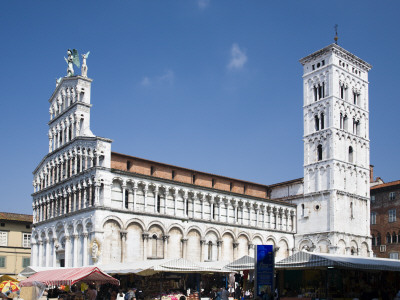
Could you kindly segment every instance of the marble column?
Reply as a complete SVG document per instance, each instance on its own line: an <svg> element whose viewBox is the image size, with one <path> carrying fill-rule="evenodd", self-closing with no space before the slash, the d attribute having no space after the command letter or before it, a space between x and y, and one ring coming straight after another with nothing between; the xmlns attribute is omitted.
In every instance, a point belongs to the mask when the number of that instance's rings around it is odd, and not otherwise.
<svg viewBox="0 0 400 300"><path fill-rule="evenodd" d="M73 242L73 267L78 267L78 247L79 239L79 235L76 234L72 236L74 241Z"/></svg>
<svg viewBox="0 0 400 300"><path fill-rule="evenodd" d="M164 246L164 250L163 257L165 260L168 256L168 243L169 235L163 235Z"/></svg>
<svg viewBox="0 0 400 300"><path fill-rule="evenodd" d="M160 212L158 210L158 196L159 190L158 186L155 187L154 196L154 213Z"/></svg>
<svg viewBox="0 0 400 300"><path fill-rule="evenodd" d="M101 184L99 182L95 182L94 187L95 185L95 193L94 206L99 206L100 204L100 190Z"/></svg>
<svg viewBox="0 0 400 300"><path fill-rule="evenodd" d="M233 248L234 260L238 259L238 249L239 243L237 242L233 242Z"/></svg>
<svg viewBox="0 0 400 300"><path fill-rule="evenodd" d="M181 238L182 246L182 257L185 259L187 259L187 243L188 239L187 238L183 238L182 240Z"/></svg>
<svg viewBox="0 0 400 300"><path fill-rule="evenodd" d="M217 243L218 255L217 260L219 260L217 261L222 260L222 246L223 242L222 240L218 240Z"/></svg>
<svg viewBox="0 0 400 300"><path fill-rule="evenodd" d="M200 241L200 262L203 262L204 260L204 249L206 241L203 239L201 240Z"/></svg>
<svg viewBox="0 0 400 300"><path fill-rule="evenodd" d="M65 267L70 267L70 236L65 236L65 257L64 255L65 263Z"/></svg>
<svg viewBox="0 0 400 300"><path fill-rule="evenodd" d="M124 263L126 260L126 256L127 252L126 247L126 243L127 231L125 230L120 230L121 242L121 263Z"/></svg>
<svg viewBox="0 0 400 300"><path fill-rule="evenodd" d="M126 205L126 187L127 187L126 185L122 185L122 209L125 209Z"/></svg>
<svg viewBox="0 0 400 300"><path fill-rule="evenodd" d="M50 266L55 267L56 267L56 262L57 258L56 251L56 244L57 240L58 239L54 238L52 240L52 265Z"/></svg>
<svg viewBox="0 0 400 300"><path fill-rule="evenodd" d="M50 241L47 237L44 242L45 242L46 251L46 255L45 259L46 259L45 265L46 267L50 267L50 257L51 259L50 250Z"/></svg>
<svg viewBox="0 0 400 300"><path fill-rule="evenodd" d="M38 256L39 254L38 259L38 265L39 267L43 267L44 266L43 261L43 241L39 241L38 244L39 251Z"/></svg>
<svg viewBox="0 0 400 300"><path fill-rule="evenodd" d="M31 242L31 250L32 248L31 255L31 265L34 266L38 266L38 258L37 254L38 248L37 250L38 246L38 243L36 242Z"/></svg>
<svg viewBox="0 0 400 300"><path fill-rule="evenodd" d="M133 189L133 210L136 211L136 197L138 186L137 188L136 182Z"/></svg>
<svg viewBox="0 0 400 300"><path fill-rule="evenodd" d="M87 266L88 264L88 234L89 233L85 232L83 234L83 266Z"/></svg>
<svg viewBox="0 0 400 300"><path fill-rule="evenodd" d="M143 260L147 260L148 243L149 235L148 233L144 233L142 234L143 240Z"/></svg>

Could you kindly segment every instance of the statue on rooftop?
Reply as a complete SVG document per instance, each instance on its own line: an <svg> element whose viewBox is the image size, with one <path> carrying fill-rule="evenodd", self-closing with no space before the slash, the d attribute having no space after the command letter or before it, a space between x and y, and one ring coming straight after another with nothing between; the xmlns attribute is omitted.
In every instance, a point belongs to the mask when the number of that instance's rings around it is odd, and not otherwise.
<svg viewBox="0 0 400 300"><path fill-rule="evenodd" d="M81 72L81 76L86 77L87 77L87 72L88 68L86 63L86 59L87 59L90 53L90 51L86 52L88 53L82 55L82 63Z"/></svg>
<svg viewBox="0 0 400 300"><path fill-rule="evenodd" d="M74 70L73 66L74 64L78 67L80 67L80 63L78 51L75 49L72 50L68 49L67 54L68 54L68 58L64 58L68 65L67 72L67 77L71 77L76 75L74 75Z"/></svg>

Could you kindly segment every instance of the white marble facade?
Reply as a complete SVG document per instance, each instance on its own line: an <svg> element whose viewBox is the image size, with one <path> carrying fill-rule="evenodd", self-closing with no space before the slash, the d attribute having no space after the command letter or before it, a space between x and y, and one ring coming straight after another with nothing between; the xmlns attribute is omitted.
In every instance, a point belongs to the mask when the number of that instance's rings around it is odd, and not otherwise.
<svg viewBox="0 0 400 300"><path fill-rule="evenodd" d="M34 227L32 237L32 266L77 266L162 258L184 258L194 261L231 261L244 255L253 255L255 244L272 244L276 246L277 256L283 258L292 253L294 246L293 234L296 230L296 207L288 203L229 193L138 174L134 174L111 169L111 140L94 136L90 129L90 79L78 76L62 78L50 100L49 151L34 172L34 192L33 197Z"/></svg>

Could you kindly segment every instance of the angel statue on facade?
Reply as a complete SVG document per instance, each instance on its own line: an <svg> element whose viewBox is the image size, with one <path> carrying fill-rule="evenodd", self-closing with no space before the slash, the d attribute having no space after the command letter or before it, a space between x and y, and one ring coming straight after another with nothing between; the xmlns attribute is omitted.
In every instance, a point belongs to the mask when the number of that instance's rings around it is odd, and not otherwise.
<svg viewBox="0 0 400 300"><path fill-rule="evenodd" d="M68 49L67 54L68 54L68 58L64 58L68 65L67 72L67 77L71 77L74 76L74 70L73 66L74 64L78 67L80 67L80 63L78 51L75 49L72 50Z"/></svg>
<svg viewBox="0 0 400 300"><path fill-rule="evenodd" d="M88 68L86 63L86 59L87 59L90 53L90 51L86 52L88 53L82 55L82 63L81 72L81 76L86 77L87 77L87 72Z"/></svg>

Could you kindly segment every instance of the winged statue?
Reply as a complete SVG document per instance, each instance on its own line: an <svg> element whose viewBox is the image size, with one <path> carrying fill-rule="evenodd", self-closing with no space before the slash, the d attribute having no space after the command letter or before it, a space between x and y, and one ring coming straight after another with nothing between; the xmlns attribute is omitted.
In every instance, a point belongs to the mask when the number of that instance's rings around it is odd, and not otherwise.
<svg viewBox="0 0 400 300"><path fill-rule="evenodd" d="M78 67L80 67L80 63L78 51L75 49L71 50L69 48L67 52L68 58L64 58L68 65L67 72L67 77L71 77L74 76L74 70L73 66L74 64Z"/></svg>

